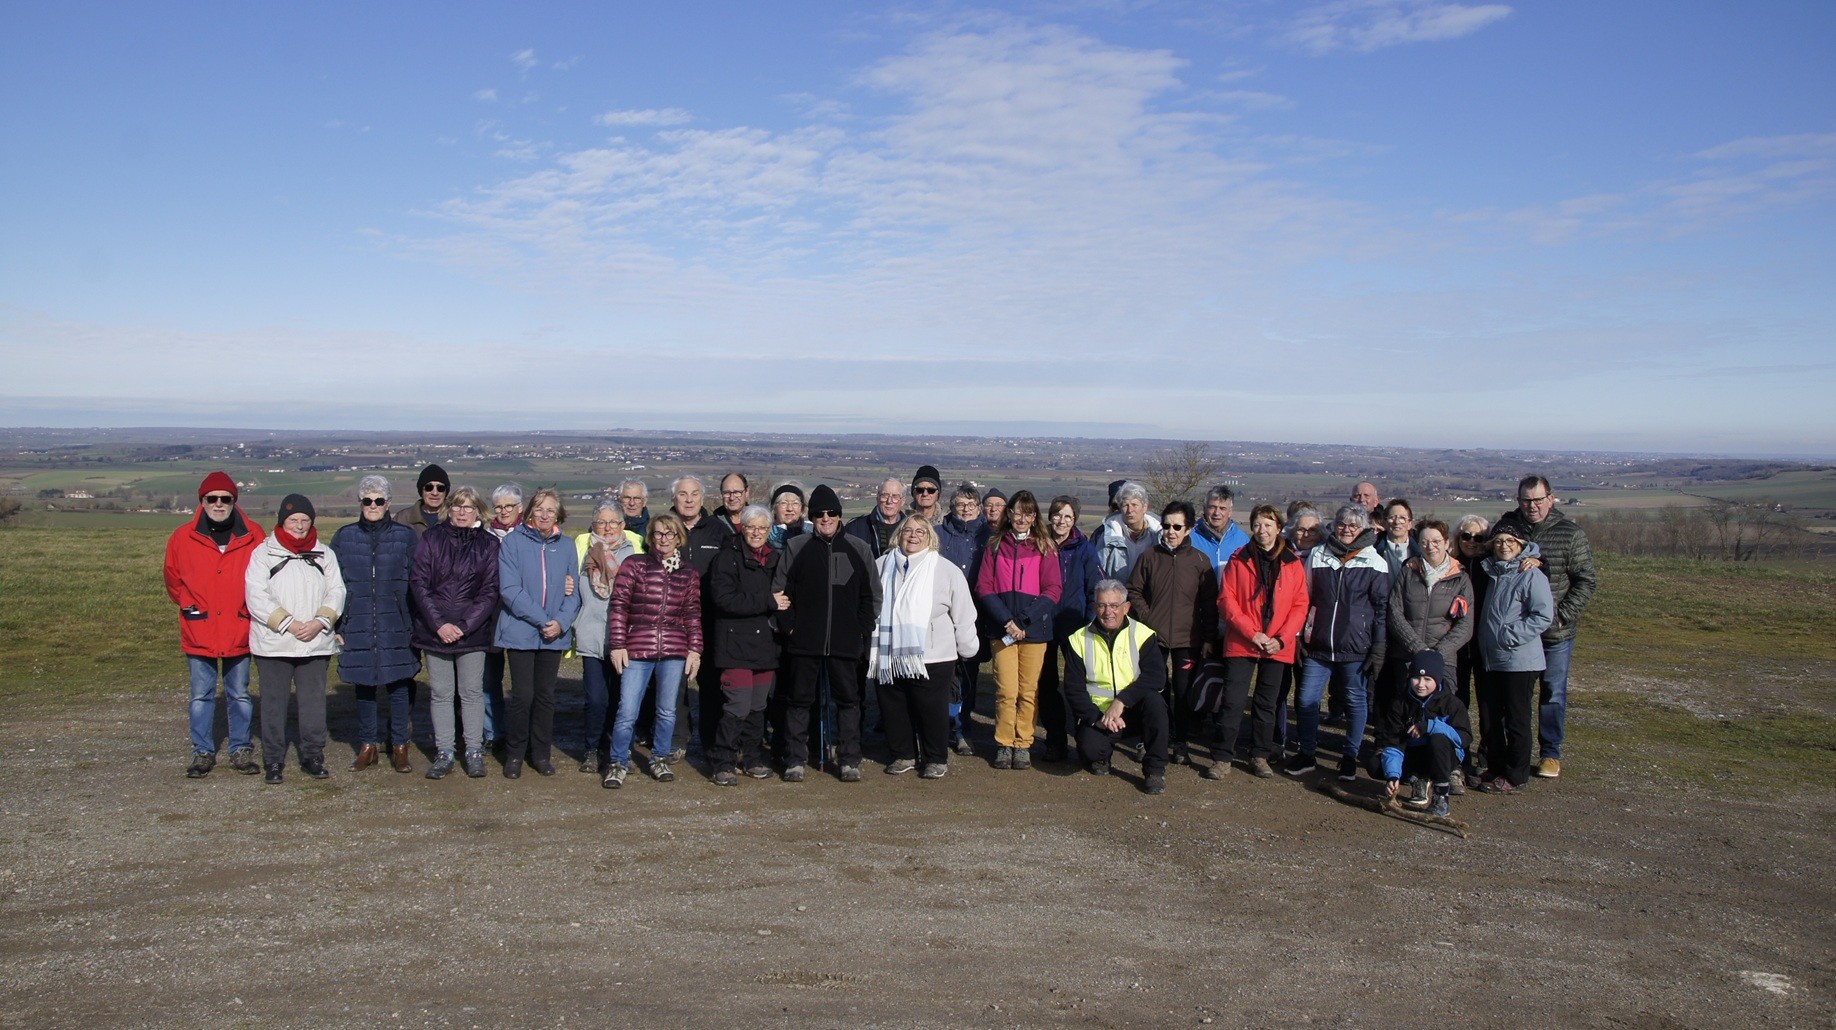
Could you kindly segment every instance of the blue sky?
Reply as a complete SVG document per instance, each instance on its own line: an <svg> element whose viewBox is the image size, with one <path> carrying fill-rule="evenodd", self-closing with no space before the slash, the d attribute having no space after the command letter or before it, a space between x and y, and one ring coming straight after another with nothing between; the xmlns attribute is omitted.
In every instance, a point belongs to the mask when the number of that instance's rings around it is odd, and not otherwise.
<svg viewBox="0 0 1836 1030"><path fill-rule="evenodd" d="M1074 2L954 4L81 4L0 6L0 355L0 424L474 429L640 427L926 432L1010 422L1029 431L1347 443L1836 455L1836 284L1831 256L1836 173L1836 4L1802 3Z"/></svg>

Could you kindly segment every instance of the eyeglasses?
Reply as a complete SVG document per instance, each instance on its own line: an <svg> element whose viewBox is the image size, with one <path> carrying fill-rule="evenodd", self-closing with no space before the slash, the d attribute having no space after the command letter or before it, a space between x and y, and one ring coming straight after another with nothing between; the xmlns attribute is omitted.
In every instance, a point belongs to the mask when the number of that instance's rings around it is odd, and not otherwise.
<svg viewBox="0 0 1836 1030"><path fill-rule="evenodd" d="M474 505L459 503L451 505L449 510L455 512L466 511L475 513L478 509Z"/></svg>
<svg viewBox="0 0 1836 1030"><path fill-rule="evenodd" d="M659 528L654 531L652 535L654 539L659 539L668 538L673 539L677 538L677 534L673 529L665 528Z"/></svg>
<svg viewBox="0 0 1836 1030"><path fill-rule="evenodd" d="M422 492L446 492L447 488L447 484L441 483L430 483L425 485L421 489Z"/></svg>
<svg viewBox="0 0 1836 1030"><path fill-rule="evenodd" d="M741 488L742 489L724 490L721 491L723 497L742 496L747 494L748 490Z"/></svg>
<svg viewBox="0 0 1836 1030"><path fill-rule="evenodd" d="M360 498L360 505L363 507L386 507L390 501L384 498Z"/></svg>
<svg viewBox="0 0 1836 1030"><path fill-rule="evenodd" d="M939 493L938 487L924 486L913 487L913 494L930 495Z"/></svg>
<svg viewBox="0 0 1836 1030"><path fill-rule="evenodd" d="M614 528L623 526L623 521L605 520L596 520L591 524L595 528Z"/></svg>
<svg viewBox="0 0 1836 1030"><path fill-rule="evenodd" d="M1486 536L1482 533L1468 532L1462 532L1458 534L1458 540L1469 542L1475 542L1483 540Z"/></svg>
<svg viewBox="0 0 1836 1030"><path fill-rule="evenodd" d="M1545 495L1534 497L1520 496L1518 500L1520 504L1539 504L1548 502L1552 499L1551 495L1545 494Z"/></svg>
<svg viewBox="0 0 1836 1030"><path fill-rule="evenodd" d="M521 505L514 503L507 503L505 504L498 504L493 506L493 510L497 512L514 511L520 510Z"/></svg>
<svg viewBox="0 0 1836 1030"><path fill-rule="evenodd" d="M203 503L211 505L228 505L234 503L234 497L230 495L220 494L210 494L203 497Z"/></svg>

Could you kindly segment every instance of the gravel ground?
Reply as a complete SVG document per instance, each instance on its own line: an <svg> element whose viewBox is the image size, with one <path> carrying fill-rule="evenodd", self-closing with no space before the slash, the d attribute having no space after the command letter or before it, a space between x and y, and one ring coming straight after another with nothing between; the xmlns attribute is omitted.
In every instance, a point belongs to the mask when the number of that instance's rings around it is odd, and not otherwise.
<svg viewBox="0 0 1836 1030"><path fill-rule="evenodd" d="M786 1026L1419 1024L1675 1026L1832 1025L1833 793L1737 801L1619 769L1590 771L1581 727L1566 777L1513 798L1455 798L1471 839L1346 807L1287 778L1263 782L1236 771L1217 783L1177 768L1162 798L1140 795L1129 762L1107 780L1048 765L1020 774L958 757L942 782L884 776L870 759L863 783L748 781L723 790L692 771L667 786L640 778L612 793L565 761L557 778L427 780L379 769L349 774L349 692L334 698L333 778L268 786L221 766L205 780L184 779L183 693L159 701L126 695L85 710L7 712L0 817L0 1023L21 1024L459 1025L652 1023Z"/></svg>

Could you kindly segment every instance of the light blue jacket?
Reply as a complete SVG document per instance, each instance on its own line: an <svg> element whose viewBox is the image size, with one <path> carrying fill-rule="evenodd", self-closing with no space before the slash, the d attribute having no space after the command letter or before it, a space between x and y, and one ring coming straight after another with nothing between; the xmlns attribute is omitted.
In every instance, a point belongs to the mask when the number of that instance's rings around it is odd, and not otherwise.
<svg viewBox="0 0 1836 1030"><path fill-rule="evenodd" d="M500 608L493 645L510 650L569 650L571 637L565 631L552 641L543 641L539 629L552 619L565 628L572 626L581 606L576 542L560 531L545 541L528 524L520 524L502 539L498 553ZM564 590L567 577L575 578L575 590L569 595Z"/></svg>
<svg viewBox="0 0 1836 1030"><path fill-rule="evenodd" d="M1229 522L1221 539L1214 537L1208 524L1201 518L1189 539L1193 546L1211 560L1214 572L1218 573L1221 583L1222 577L1222 568L1235 553L1250 542L1248 535L1233 521Z"/></svg>
<svg viewBox="0 0 1836 1030"><path fill-rule="evenodd" d="M1535 542L1528 542L1520 556L1507 562L1489 556L1480 565L1490 582L1477 628L1477 640L1486 668L1493 671L1540 671L1546 668L1542 635L1554 622L1555 606L1548 580L1541 569L1520 572L1522 558L1540 557L1540 552Z"/></svg>

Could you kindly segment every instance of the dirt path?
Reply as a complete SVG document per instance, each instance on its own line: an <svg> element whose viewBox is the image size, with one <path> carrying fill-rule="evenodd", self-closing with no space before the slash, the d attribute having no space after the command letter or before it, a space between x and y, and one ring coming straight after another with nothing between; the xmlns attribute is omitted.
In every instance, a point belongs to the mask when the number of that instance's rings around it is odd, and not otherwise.
<svg viewBox="0 0 1836 1030"><path fill-rule="evenodd" d="M1833 1014L1832 795L1730 802L1697 790L1585 769L1519 797L1455 799L1474 831L1469 841L1342 806L1286 778L1263 783L1238 772L1215 784L1177 768L1164 798L1063 769L1012 774L959 758L942 782L885 777L871 761L863 784L751 782L723 790L697 775L608 792L567 763L556 778L427 781L382 769L351 775L336 744L332 780L267 786L221 767L204 781L184 780L182 698L156 703L134 696L82 713L7 713L0 735L0 1021L8 1024L529 1025L622 1023L809 1026L1418 1024L1459 1018L1483 1025L1830 1026Z"/></svg>

